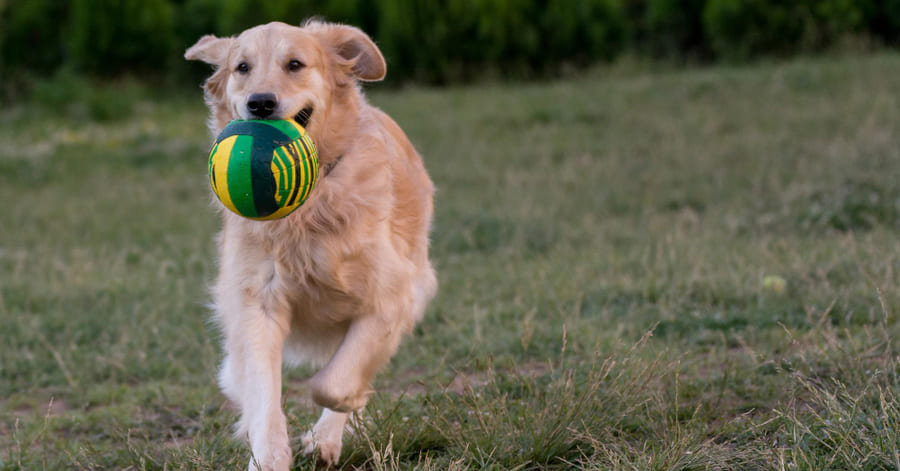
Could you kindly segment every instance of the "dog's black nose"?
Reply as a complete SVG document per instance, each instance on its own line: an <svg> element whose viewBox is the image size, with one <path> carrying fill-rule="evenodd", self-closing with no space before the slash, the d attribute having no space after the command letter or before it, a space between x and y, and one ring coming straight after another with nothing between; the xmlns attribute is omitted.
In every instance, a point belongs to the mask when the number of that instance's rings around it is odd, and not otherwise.
<svg viewBox="0 0 900 471"><path fill-rule="evenodd" d="M254 93L249 96L247 104L248 111L259 118L265 118L272 114L277 106L276 96L272 93Z"/></svg>

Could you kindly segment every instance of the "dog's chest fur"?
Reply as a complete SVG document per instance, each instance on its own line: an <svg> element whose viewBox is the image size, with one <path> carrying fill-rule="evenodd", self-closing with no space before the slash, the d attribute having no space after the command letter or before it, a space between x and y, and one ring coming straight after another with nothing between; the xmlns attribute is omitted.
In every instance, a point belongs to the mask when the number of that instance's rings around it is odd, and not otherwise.
<svg viewBox="0 0 900 471"><path fill-rule="evenodd" d="M339 322L359 312L361 304L373 288L369 283L371 275L391 266L391 261L377 260L392 251L385 243L391 241L389 222L391 189L372 186L373 182L391 181L362 166L355 156L349 155L332 173L320 181L302 207L285 219L267 222L250 221L224 212L224 241L236 233L241 253L235 255L244 271L258 274L249 278L258 280L258 294L290 304L295 311L301 311L312 322ZM389 171L389 165L380 164L370 170L380 167L380 172Z"/></svg>

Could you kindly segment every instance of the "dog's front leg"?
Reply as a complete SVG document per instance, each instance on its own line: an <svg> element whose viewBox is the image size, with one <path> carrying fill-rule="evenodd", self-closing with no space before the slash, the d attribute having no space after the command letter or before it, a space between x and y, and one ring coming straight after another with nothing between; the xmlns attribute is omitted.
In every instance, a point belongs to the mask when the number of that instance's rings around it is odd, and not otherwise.
<svg viewBox="0 0 900 471"><path fill-rule="evenodd" d="M312 395L315 402L324 407L340 412L349 412L361 409L366 403L371 392L370 386L376 372L382 368L396 351L402 334L398 327L381 316L370 314L354 320L338 349L326 366L312 377L310 381Z"/></svg>
<svg viewBox="0 0 900 471"><path fill-rule="evenodd" d="M340 457L342 445L342 437L349 414L335 411L325 408L320 418L311 430L302 437L303 454L308 455L318 452L318 457L320 461L329 466L337 464Z"/></svg>
<svg viewBox="0 0 900 471"><path fill-rule="evenodd" d="M232 323L225 328L225 345L226 355L220 375L220 383L224 391L240 408L241 417L237 427L237 433L248 437L252 453L249 470L284 471L289 469L292 462L285 417L281 407L281 393L282 349L289 327L287 310L258 304L238 308L236 312L220 312L221 316ZM229 308L219 303L220 310ZM240 306L245 303L240 303L229 307Z"/></svg>

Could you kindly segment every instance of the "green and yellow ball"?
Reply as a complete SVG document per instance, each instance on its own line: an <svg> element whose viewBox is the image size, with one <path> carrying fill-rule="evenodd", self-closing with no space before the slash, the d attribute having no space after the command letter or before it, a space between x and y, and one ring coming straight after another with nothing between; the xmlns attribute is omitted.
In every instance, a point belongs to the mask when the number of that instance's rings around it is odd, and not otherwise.
<svg viewBox="0 0 900 471"><path fill-rule="evenodd" d="M315 185L318 175L317 151L305 129L293 120L237 120L229 123L218 136L209 156L209 178L213 191L226 208L239 215L253 220L272 220L285 217L303 204Z"/></svg>

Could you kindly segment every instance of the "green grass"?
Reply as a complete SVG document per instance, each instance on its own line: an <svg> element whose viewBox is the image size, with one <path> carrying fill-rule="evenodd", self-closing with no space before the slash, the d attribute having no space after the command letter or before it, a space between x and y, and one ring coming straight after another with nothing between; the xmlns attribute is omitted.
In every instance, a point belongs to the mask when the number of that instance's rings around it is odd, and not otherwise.
<svg viewBox="0 0 900 471"><path fill-rule="evenodd" d="M900 375L897 346L900 270L900 55L882 55L652 73L596 71L581 78L550 83L370 92L370 100L393 115L414 141L438 187L432 254L442 286L427 315L377 382L378 392L345 445L342 462L347 469L412 469L757 470L900 469ZM234 418L214 384L219 334L208 324L207 287L215 272L213 237L218 229L204 172L208 139L200 93L151 99L125 86L122 93L95 94L99 99L140 97L135 105L59 107L53 99L36 109L14 108L0 112L0 453L0 469L233 469L245 467L250 452L230 435ZM295 442L316 417L302 381L311 371L302 368L287 374L285 407ZM782 294L763 288L762 279L773 274L787 280ZM298 456L297 469L312 469L312 461Z"/></svg>

